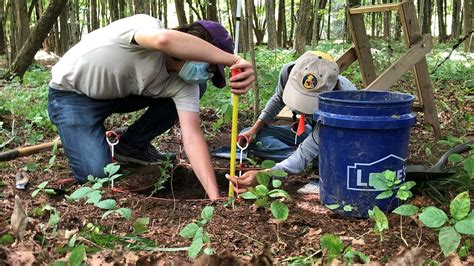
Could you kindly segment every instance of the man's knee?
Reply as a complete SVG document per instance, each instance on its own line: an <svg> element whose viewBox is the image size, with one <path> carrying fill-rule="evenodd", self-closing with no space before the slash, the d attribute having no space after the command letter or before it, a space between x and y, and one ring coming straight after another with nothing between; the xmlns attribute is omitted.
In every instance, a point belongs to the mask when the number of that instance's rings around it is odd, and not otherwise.
<svg viewBox="0 0 474 266"><path fill-rule="evenodd" d="M91 175L97 178L101 178L105 177L104 169L107 164L111 163L111 160L106 160L103 158L90 158L86 160L82 160L81 162L71 163L72 170L76 180L81 183L87 182L87 176Z"/></svg>

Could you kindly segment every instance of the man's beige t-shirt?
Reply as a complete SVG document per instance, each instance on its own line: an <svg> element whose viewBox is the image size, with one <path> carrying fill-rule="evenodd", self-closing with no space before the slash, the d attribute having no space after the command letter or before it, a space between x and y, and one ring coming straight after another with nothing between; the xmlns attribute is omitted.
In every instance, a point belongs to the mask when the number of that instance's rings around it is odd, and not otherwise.
<svg viewBox="0 0 474 266"><path fill-rule="evenodd" d="M138 28L145 28L164 29L160 21L148 15L135 15L114 22L85 36L80 42L70 49L52 69L52 79L49 86L59 90L73 91L95 99L110 99L121 98L131 95L139 95L160 98L172 98L175 103L177 110L199 112L199 85L185 83L175 72L169 73L166 68L165 54L156 50L146 49L138 45L131 43L134 35Z"/></svg>

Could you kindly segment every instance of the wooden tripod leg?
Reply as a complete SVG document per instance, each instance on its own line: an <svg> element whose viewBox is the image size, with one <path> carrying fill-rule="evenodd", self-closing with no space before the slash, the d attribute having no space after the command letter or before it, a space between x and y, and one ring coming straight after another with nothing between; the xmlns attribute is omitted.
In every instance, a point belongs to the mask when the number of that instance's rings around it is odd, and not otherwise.
<svg viewBox="0 0 474 266"><path fill-rule="evenodd" d="M413 66L414 76L416 82L418 99L424 111L425 119L433 128L434 135L436 139L439 139L441 135L436 106L427 64L426 57ZM422 37L417 19L416 18L416 11L413 2L409 1L410 2L404 2L400 7L399 12L405 35L405 40L408 47L410 47Z"/></svg>

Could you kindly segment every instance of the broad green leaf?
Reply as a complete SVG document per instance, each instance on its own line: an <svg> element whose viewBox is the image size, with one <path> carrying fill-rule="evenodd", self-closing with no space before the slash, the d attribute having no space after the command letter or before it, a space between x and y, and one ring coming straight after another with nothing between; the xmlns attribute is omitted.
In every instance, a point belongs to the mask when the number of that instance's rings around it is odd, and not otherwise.
<svg viewBox="0 0 474 266"><path fill-rule="evenodd" d="M290 197L290 195L285 191L281 189L272 189L268 194L268 196L273 198L277 198L281 197L289 199Z"/></svg>
<svg viewBox="0 0 474 266"><path fill-rule="evenodd" d="M208 206L204 207L204 208L201 213L201 218L207 220L205 221L210 221L213 216L214 208L211 206Z"/></svg>
<svg viewBox="0 0 474 266"><path fill-rule="evenodd" d="M468 175L472 180L474 177L474 155L470 155L465 161L464 159L463 167L464 165L464 169L468 174Z"/></svg>
<svg viewBox="0 0 474 266"><path fill-rule="evenodd" d="M356 262L354 258L358 257L362 263L366 263L370 262L370 258L368 256L361 252L353 249L350 247L348 247L344 253L344 257L348 262L352 264Z"/></svg>
<svg viewBox="0 0 474 266"><path fill-rule="evenodd" d="M343 208L344 211L347 212L351 212L353 209L354 208L350 205L344 205Z"/></svg>
<svg viewBox="0 0 474 266"><path fill-rule="evenodd" d="M210 241L210 236L207 232L203 231L203 235L202 240L203 238L203 243L209 243Z"/></svg>
<svg viewBox="0 0 474 266"><path fill-rule="evenodd" d="M95 205L98 207L102 209L111 210L115 208L116 206L116 201L113 199L108 199L100 201Z"/></svg>
<svg viewBox="0 0 474 266"><path fill-rule="evenodd" d="M31 197L36 197L36 195L42 190L39 188L35 190L34 190L31 195Z"/></svg>
<svg viewBox="0 0 474 266"><path fill-rule="evenodd" d="M390 190L386 190L388 191L385 191L381 193L376 196L376 199L383 199L391 197L393 194L394 193Z"/></svg>
<svg viewBox="0 0 474 266"><path fill-rule="evenodd" d="M433 228L437 228L442 226L448 219L447 215L440 209L437 208L432 206L428 206L430 207L425 208L419 216L419 218L422 222L422 223L428 227Z"/></svg>
<svg viewBox="0 0 474 266"><path fill-rule="evenodd" d="M332 210L334 210L340 207L340 204L329 204L331 205L326 205L326 207Z"/></svg>
<svg viewBox="0 0 474 266"><path fill-rule="evenodd" d="M458 221L454 226L457 232L468 235L474 235L474 218L465 218L465 219Z"/></svg>
<svg viewBox="0 0 474 266"><path fill-rule="evenodd" d="M275 166L275 162L271 160L264 160L261 164L262 168L269 169Z"/></svg>
<svg viewBox="0 0 474 266"><path fill-rule="evenodd" d="M443 253L446 257L452 253L455 252L459 245L461 240L461 235L451 226L447 226L449 227L444 227L440 229L438 240L439 240L439 244L443 252Z"/></svg>
<svg viewBox="0 0 474 266"><path fill-rule="evenodd" d="M95 183L95 177L91 175L88 175L87 178L88 181L93 183L94 181Z"/></svg>
<svg viewBox="0 0 474 266"><path fill-rule="evenodd" d="M65 261L59 260L57 260L53 262L52 265L53 266L67 266L67 263Z"/></svg>
<svg viewBox="0 0 474 266"><path fill-rule="evenodd" d="M271 211L273 215L276 219L281 220L283 221L287 219L288 217L289 210L287 205L278 201L273 201L271 204Z"/></svg>
<svg viewBox="0 0 474 266"><path fill-rule="evenodd" d="M456 164L462 161L463 159L464 158L460 155L455 153L454 154L450 154L448 157L448 161L453 163Z"/></svg>
<svg viewBox="0 0 474 266"><path fill-rule="evenodd" d="M379 173L370 173L369 178L369 186L371 186L378 190L386 190L390 188L387 185L387 181L384 179L383 174Z"/></svg>
<svg viewBox="0 0 474 266"><path fill-rule="evenodd" d="M270 175L277 177L287 177L288 175L285 171L281 170L272 170L270 173Z"/></svg>
<svg viewBox="0 0 474 266"><path fill-rule="evenodd" d="M388 221L387 217L386 216L378 207L379 206L375 206L372 211L373 211L373 219L374 219L376 223L374 227L374 230L377 232L381 232L389 228Z"/></svg>
<svg viewBox="0 0 474 266"><path fill-rule="evenodd" d="M192 259L196 258L199 254L202 248L203 244L203 228L198 228L194 237L192 243L189 248L188 252L188 256Z"/></svg>
<svg viewBox="0 0 474 266"><path fill-rule="evenodd" d="M185 238L191 239L189 238L194 238L195 235L197 230L200 228L196 223L191 223L187 225L183 228L179 234L181 236Z"/></svg>
<svg viewBox="0 0 474 266"><path fill-rule="evenodd" d="M44 188L44 192L49 195L56 195L56 191L54 189L50 189L46 188L45 190Z"/></svg>
<svg viewBox="0 0 474 266"><path fill-rule="evenodd" d="M466 191L459 194L451 201L450 208L450 212L452 217L457 220L461 220L467 216L470 210L470 199L468 191Z"/></svg>
<svg viewBox="0 0 474 266"><path fill-rule="evenodd" d="M405 204L403 205L402 205L393 210L392 212L403 216L410 216L414 215L418 212L419 208L418 207L411 204Z"/></svg>
<svg viewBox="0 0 474 266"><path fill-rule="evenodd" d="M408 182L404 182L400 187L401 190L409 190L415 186L416 184L416 182L412 181L406 181Z"/></svg>
<svg viewBox="0 0 474 266"><path fill-rule="evenodd" d="M68 244L68 246L71 248L75 246L75 243L77 238L77 234L75 234L69 239Z"/></svg>
<svg viewBox="0 0 474 266"><path fill-rule="evenodd" d="M38 185L39 190L40 189L44 189L48 183L50 181L45 181L41 183Z"/></svg>
<svg viewBox="0 0 474 266"><path fill-rule="evenodd" d="M258 184L262 185L268 188L271 177L268 173L264 172L258 172L256 175L256 177Z"/></svg>
<svg viewBox="0 0 474 266"><path fill-rule="evenodd" d="M246 192L240 194L239 196L245 199L256 199L258 198L257 195L256 195L250 191L246 191Z"/></svg>
<svg viewBox="0 0 474 266"><path fill-rule="evenodd" d="M101 189L103 187L102 183L98 183L100 182L96 183L92 186L92 189L97 190Z"/></svg>
<svg viewBox="0 0 474 266"><path fill-rule="evenodd" d="M276 188L280 187L282 183L281 180L277 179L273 179L272 181L272 185L275 189Z"/></svg>
<svg viewBox="0 0 474 266"><path fill-rule="evenodd" d="M147 231L148 229L147 225L148 226L150 219L149 217L140 217L142 218L137 218L132 226L133 229L136 234L141 234Z"/></svg>
<svg viewBox="0 0 474 266"><path fill-rule="evenodd" d="M255 188L256 194L259 196L266 196L268 192L268 188L266 186L262 185L257 185Z"/></svg>
<svg viewBox="0 0 474 266"><path fill-rule="evenodd" d="M121 166L116 163L111 163L107 165L104 169L104 173L109 176L111 176L115 174L120 168L120 167Z"/></svg>
<svg viewBox="0 0 474 266"><path fill-rule="evenodd" d="M48 222L48 225L52 227L58 224L60 220L60 218L59 214L55 211L53 211L50 216L50 218Z"/></svg>
<svg viewBox="0 0 474 266"><path fill-rule="evenodd" d="M73 249L72 250L69 259L69 265L72 266L77 266L81 265L85 257L86 251L85 253L85 248L83 244L82 244L77 247Z"/></svg>
<svg viewBox="0 0 474 266"><path fill-rule="evenodd" d="M87 195L87 199L86 203L94 204L95 205L101 200L102 196L101 191L97 190L95 190L93 191Z"/></svg>
<svg viewBox="0 0 474 266"><path fill-rule="evenodd" d="M132 216L132 210L129 208L118 208L120 209L116 209L115 212L116 212L121 215L121 216L127 220L130 220Z"/></svg>
<svg viewBox="0 0 474 266"><path fill-rule="evenodd" d="M396 196L398 198L402 200L406 200L410 198L412 196L412 192L411 191L399 190L398 189Z"/></svg>
<svg viewBox="0 0 474 266"><path fill-rule="evenodd" d="M75 200L84 198L88 194L93 191L92 188L88 187L81 187L72 193L69 197L69 199Z"/></svg>

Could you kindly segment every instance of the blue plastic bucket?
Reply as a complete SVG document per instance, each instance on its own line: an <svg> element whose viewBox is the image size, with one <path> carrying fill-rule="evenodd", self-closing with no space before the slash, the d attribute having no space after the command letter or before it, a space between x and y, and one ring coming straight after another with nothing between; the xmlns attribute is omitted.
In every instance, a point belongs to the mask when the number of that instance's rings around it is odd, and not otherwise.
<svg viewBox="0 0 474 266"><path fill-rule="evenodd" d="M336 91L318 94L318 101L319 108L314 114L314 120L318 122L320 190L320 197L323 205L340 205L334 211L345 216L356 217L368 217L368 211L376 205L382 210L388 212L398 206L398 201L393 197L381 200L374 198L382 191L377 191L369 185L369 173L378 173L388 170L395 171L399 179L404 180L406 175L406 162L408 151L409 129L415 122L415 115L412 111L414 96L400 93L375 91ZM345 211L343 206L352 207L352 211Z"/></svg>

